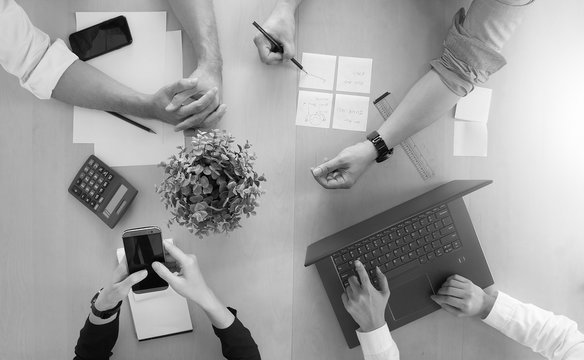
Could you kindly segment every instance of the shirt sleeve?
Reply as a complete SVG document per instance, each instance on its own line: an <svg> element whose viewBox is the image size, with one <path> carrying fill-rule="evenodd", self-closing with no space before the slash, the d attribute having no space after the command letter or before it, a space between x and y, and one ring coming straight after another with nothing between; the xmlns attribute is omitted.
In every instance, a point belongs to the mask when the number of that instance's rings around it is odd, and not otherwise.
<svg viewBox="0 0 584 360"><path fill-rule="evenodd" d="M457 95L465 96L473 90L475 85L485 83L490 76L506 64L506 60L500 53L504 45L510 38L520 24L532 0L474 0L466 14L464 9L460 9L454 17L453 23L443 44L443 52L441 57L431 61L430 65L440 76L444 84Z"/></svg>
<svg viewBox="0 0 584 360"><path fill-rule="evenodd" d="M368 332L364 332L356 331L365 360L399 360L399 351L396 344L391 336L388 326L385 323L385 325L375 330Z"/></svg>
<svg viewBox="0 0 584 360"><path fill-rule="evenodd" d="M54 88L64 72L78 57L70 51L62 40L58 39L52 45L48 35L34 26L22 8L13 0L0 0L0 65L8 72L19 78L21 86L28 90L41 99L49 99Z"/></svg>
<svg viewBox="0 0 584 360"><path fill-rule="evenodd" d="M234 322L228 327L224 329L220 329L213 327L214 332L221 342L223 356L228 360L261 360L261 358L257 345L252 337L250 332L240 321L237 317L237 310L228 307L229 311L235 316Z"/></svg>
<svg viewBox="0 0 584 360"><path fill-rule="evenodd" d="M81 331L75 349L75 356L74 360L106 360L110 358L112 354L112 350L118 338L119 326L119 313L115 320L103 325L96 325L92 323L87 319L84 326Z"/></svg>
<svg viewBox="0 0 584 360"><path fill-rule="evenodd" d="M569 360L584 359L584 334L578 331L577 323L563 316L559 316L530 304L523 303L501 292L500 291L490 313L483 321L505 335L549 359L558 360Z"/></svg>

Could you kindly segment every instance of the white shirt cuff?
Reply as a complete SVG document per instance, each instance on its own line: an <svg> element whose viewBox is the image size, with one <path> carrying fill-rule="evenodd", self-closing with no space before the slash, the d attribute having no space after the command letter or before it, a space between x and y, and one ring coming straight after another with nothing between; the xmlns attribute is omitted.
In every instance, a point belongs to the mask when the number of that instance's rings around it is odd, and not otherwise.
<svg viewBox="0 0 584 360"><path fill-rule="evenodd" d="M28 90L41 99L49 99L54 89L62 75L73 62L79 58L73 53L72 53L61 39L57 39L47 50L41 60L26 81L21 83L22 87Z"/></svg>
<svg viewBox="0 0 584 360"><path fill-rule="evenodd" d="M511 297L500 291L498 291L498 294L492 309L486 318L481 321L497 329L502 329L506 327L509 321L513 318L517 303L517 300Z"/></svg>
<svg viewBox="0 0 584 360"><path fill-rule="evenodd" d="M365 356L374 355L386 352L394 346L397 350L397 346L392 338L387 324L384 324L383 326L375 330L368 332L364 332L356 331L357 336L362 347L362 351Z"/></svg>

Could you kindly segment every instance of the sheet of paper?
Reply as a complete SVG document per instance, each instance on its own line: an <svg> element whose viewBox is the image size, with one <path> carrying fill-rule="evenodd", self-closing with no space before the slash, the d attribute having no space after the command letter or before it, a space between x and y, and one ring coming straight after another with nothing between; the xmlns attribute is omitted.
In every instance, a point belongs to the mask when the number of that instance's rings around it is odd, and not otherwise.
<svg viewBox="0 0 584 360"><path fill-rule="evenodd" d="M466 121L454 121L454 139L453 143L454 145L453 156L476 156L485 157L487 156L488 142L488 132L486 123Z"/></svg>
<svg viewBox="0 0 584 360"><path fill-rule="evenodd" d="M455 117L456 119L479 122L483 123L487 123L488 119L491 100L492 90L487 88L475 87L473 91L459 100L456 106Z"/></svg>
<svg viewBox="0 0 584 360"><path fill-rule="evenodd" d="M296 125L323 128L329 128L332 104L332 94L326 93L307 91L300 90L298 96L298 102L296 118Z"/></svg>
<svg viewBox="0 0 584 360"><path fill-rule="evenodd" d="M372 69L372 59L368 58L343 57L339 57L338 66L336 88L337 91L341 91L359 93L369 93L370 89Z"/></svg>
<svg viewBox="0 0 584 360"><path fill-rule="evenodd" d="M173 126L154 120L141 119L127 116L153 129L157 134L152 134L135 127L104 112L74 107L74 142L89 143L94 143L94 151L97 156L110 166L154 165L159 163L178 151L175 147L184 145L184 137L182 132L175 133ZM163 85L179 80L182 76L182 39L180 31L165 32L165 65L156 72L163 74Z"/></svg>
<svg viewBox="0 0 584 360"><path fill-rule="evenodd" d="M302 58L302 66L310 75L300 71L299 87L306 88L324 90L333 90L336 66L336 56L326 55L321 54L303 53Z"/></svg>
<svg viewBox="0 0 584 360"><path fill-rule="evenodd" d="M369 97L340 94L336 94L333 121L332 127L336 129L358 131L366 131L369 105Z"/></svg>

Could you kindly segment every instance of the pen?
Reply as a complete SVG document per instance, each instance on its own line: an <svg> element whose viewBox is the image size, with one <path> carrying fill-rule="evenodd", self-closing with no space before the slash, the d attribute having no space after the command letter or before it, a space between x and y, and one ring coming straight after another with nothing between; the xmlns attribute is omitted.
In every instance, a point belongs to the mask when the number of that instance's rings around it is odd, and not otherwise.
<svg viewBox="0 0 584 360"><path fill-rule="evenodd" d="M252 24L265 36L272 45L272 51L275 51L283 54L284 50L281 44L280 44L268 33L255 21ZM308 75L308 74L301 64L295 59L291 58L291 62L295 64L300 70L304 72Z"/></svg>
<svg viewBox="0 0 584 360"><path fill-rule="evenodd" d="M151 129L120 114L115 112L109 111L105 111L108 113L118 118L143 130L151 133L156 134L156 132Z"/></svg>

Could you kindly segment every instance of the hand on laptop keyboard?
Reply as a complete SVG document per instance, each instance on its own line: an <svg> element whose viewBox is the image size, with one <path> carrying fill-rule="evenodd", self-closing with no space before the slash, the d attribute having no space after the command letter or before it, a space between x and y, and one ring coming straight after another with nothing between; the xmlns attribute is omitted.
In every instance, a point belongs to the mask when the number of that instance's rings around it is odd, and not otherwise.
<svg viewBox="0 0 584 360"><path fill-rule="evenodd" d="M359 325L361 332L368 332L377 329L385 324L385 311L390 294L387 279L377 266L375 269L375 276L372 275L373 279L379 283L379 291L374 287L371 281L367 270L359 260L355 260L354 264L357 275L349 276L349 285L345 290L341 297L346 310Z"/></svg>
<svg viewBox="0 0 584 360"><path fill-rule="evenodd" d="M432 300L439 304L443 309L452 314L459 317L464 316L475 316L480 315L483 320L490 312L495 302L496 296L489 294L469 280L459 275L452 275L446 280L438 291L436 295L431 296Z"/></svg>

